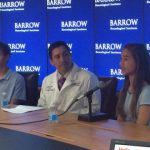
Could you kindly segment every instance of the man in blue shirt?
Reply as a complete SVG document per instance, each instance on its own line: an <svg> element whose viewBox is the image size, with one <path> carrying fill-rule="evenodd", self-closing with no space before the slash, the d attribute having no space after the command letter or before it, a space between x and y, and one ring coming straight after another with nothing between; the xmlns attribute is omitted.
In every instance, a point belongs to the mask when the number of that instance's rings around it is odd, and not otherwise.
<svg viewBox="0 0 150 150"><path fill-rule="evenodd" d="M12 71L7 65L10 55L11 51L9 46L6 44L2 42L0 42L0 101L4 100L3 99L7 100L9 104L18 104L22 100L26 100L26 96L25 83L24 79L21 75L17 73Z"/></svg>

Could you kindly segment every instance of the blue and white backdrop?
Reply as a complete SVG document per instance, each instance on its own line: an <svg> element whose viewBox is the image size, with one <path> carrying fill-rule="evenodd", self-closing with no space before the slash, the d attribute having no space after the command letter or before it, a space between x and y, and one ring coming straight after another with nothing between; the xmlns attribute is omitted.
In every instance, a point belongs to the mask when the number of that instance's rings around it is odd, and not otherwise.
<svg viewBox="0 0 150 150"><path fill-rule="evenodd" d="M41 85L43 78L48 74L53 72L54 68L49 63L48 53L47 49L50 43L59 40L65 40L71 49L74 61L85 70L89 70L100 76L114 76L118 78L120 82L119 83L118 89L120 89L122 83L123 77L119 66L121 50L124 45L131 42L141 42L146 44L148 50L150 50L150 12L150 0L83 0L13 0L0 0L0 40L9 44L12 54L9 63L10 68L16 71L29 72L38 71L40 76L39 79L39 85Z"/></svg>

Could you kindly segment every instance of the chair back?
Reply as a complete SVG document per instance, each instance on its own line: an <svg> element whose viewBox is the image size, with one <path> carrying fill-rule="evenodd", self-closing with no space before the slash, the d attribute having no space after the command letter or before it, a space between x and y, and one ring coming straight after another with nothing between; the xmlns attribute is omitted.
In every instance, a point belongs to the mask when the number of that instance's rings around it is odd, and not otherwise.
<svg viewBox="0 0 150 150"><path fill-rule="evenodd" d="M38 102L38 72L19 72L19 74L20 74L24 77L26 86L26 100L27 98L25 105L36 106Z"/></svg>
<svg viewBox="0 0 150 150"><path fill-rule="evenodd" d="M107 82L108 80L112 80L111 81L108 85L101 89L101 112L104 112L109 114L109 118L114 119L115 119L116 110L117 98L116 93L117 89L118 79L115 77L99 77L99 81Z"/></svg>

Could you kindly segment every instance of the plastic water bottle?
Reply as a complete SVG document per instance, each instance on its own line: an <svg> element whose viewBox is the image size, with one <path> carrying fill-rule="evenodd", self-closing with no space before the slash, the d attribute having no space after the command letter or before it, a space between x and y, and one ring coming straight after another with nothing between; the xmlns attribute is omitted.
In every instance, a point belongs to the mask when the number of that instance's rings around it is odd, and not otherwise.
<svg viewBox="0 0 150 150"><path fill-rule="evenodd" d="M50 122L58 122L58 118L57 111L56 107L52 106L54 107L50 107L50 109L48 119Z"/></svg>
<svg viewBox="0 0 150 150"><path fill-rule="evenodd" d="M6 92L2 92L1 107L6 108L8 107L8 101L6 97L7 97Z"/></svg>

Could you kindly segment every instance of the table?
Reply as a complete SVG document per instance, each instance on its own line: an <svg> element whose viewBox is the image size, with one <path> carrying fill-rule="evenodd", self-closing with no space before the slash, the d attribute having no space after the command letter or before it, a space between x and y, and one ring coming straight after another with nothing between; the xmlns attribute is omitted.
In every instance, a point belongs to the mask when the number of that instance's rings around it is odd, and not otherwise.
<svg viewBox="0 0 150 150"><path fill-rule="evenodd" d="M112 138L133 140L146 141L150 142L150 128L145 126L139 125L133 123L121 122L114 120L107 120L96 122L91 122L91 123L79 121L77 119L77 115L69 113L66 114L60 117L58 122L56 123L52 123L47 120L40 122L32 123L28 124L12 125L1 124L4 123L10 124L23 123L33 121L43 120L48 118L48 114L47 110L41 110L27 113L23 114L13 114L0 110L0 127L2 127L35 135L37 135L50 139L52 139L79 146L84 148L88 148L94 150L109 150L110 143Z"/></svg>

